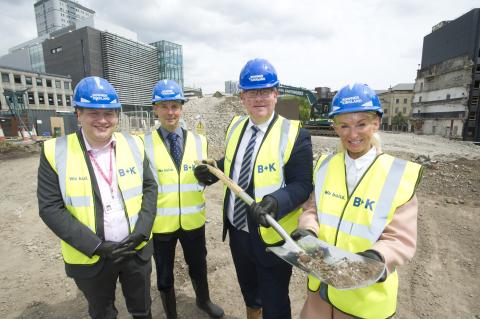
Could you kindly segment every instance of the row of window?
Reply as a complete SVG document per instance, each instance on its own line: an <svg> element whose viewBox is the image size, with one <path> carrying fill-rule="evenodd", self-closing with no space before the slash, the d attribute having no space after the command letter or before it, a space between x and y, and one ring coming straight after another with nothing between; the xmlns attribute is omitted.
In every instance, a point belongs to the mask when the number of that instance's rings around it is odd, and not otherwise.
<svg viewBox="0 0 480 319"><path fill-rule="evenodd" d="M403 104L407 104L408 102L408 98L404 98L403 100ZM397 97L395 103L398 104L400 103L400 99L398 98Z"/></svg>
<svg viewBox="0 0 480 319"><path fill-rule="evenodd" d="M51 89L55 84L55 88L61 89L62 87L62 81L58 80L54 80L46 78L45 80L46 87L50 87ZM43 82L42 78L33 78L28 76L25 76L25 84L27 85L31 85L33 84L33 80L35 79L36 86L39 87L43 86ZM3 83L10 83L10 78L8 73L1 73L1 78ZM16 84L22 84L21 77L22 76L18 74L14 74L13 76L15 85ZM63 88L66 89L71 89L71 83L64 80L63 84Z"/></svg>
<svg viewBox="0 0 480 319"><path fill-rule="evenodd" d="M69 95L65 96L66 105L64 105L62 95L52 94L47 94L48 104L48 105L53 106L55 105L55 100L57 101L57 105L60 106L71 106L71 98ZM29 105L35 105L35 101L34 92L27 92L28 100ZM45 99L44 94L38 94L38 103L41 105L45 105Z"/></svg>

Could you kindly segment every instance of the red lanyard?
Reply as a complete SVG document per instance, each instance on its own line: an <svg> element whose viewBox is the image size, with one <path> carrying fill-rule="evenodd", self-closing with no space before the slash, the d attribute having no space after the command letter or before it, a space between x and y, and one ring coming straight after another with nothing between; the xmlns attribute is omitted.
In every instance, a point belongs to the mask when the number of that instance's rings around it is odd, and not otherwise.
<svg viewBox="0 0 480 319"><path fill-rule="evenodd" d="M96 160L94 154L93 156L92 151L89 151L88 153L91 160L100 174L101 176L109 186L111 192L112 198L114 193L113 190L113 184L112 186L113 180L112 157L113 149L113 144L110 144L110 158L109 175L107 179L107 177Z"/></svg>

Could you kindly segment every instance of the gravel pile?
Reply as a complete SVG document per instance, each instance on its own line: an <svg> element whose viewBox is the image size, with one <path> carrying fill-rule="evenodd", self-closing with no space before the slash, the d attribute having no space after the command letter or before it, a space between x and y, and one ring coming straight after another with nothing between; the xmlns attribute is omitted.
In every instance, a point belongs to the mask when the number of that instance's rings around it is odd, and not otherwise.
<svg viewBox="0 0 480 319"><path fill-rule="evenodd" d="M207 138L209 146L209 157L218 158L223 155L225 133L230 122L233 116L245 114L243 105L238 97L223 97L219 98L211 97L202 97L204 98L191 99L183 106L183 117L189 130L194 131L201 121L205 128L205 134Z"/></svg>

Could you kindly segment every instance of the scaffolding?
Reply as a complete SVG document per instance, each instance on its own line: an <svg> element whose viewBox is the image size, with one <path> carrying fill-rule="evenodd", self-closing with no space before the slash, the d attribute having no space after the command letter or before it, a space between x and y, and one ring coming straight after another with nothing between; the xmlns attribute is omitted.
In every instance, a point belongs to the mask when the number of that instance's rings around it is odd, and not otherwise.
<svg viewBox="0 0 480 319"><path fill-rule="evenodd" d="M8 89L4 89L4 95L7 102L8 107L12 117L18 122L19 130L24 138L23 134L28 134L31 139L32 137L29 127L29 121L28 112L24 103L25 99L25 93L28 89L17 91L10 90Z"/></svg>

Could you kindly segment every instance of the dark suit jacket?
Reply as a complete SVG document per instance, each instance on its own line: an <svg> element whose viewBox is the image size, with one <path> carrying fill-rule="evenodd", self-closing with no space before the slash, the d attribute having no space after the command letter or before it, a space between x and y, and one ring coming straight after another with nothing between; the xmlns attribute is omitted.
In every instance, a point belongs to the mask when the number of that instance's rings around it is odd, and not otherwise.
<svg viewBox="0 0 480 319"><path fill-rule="evenodd" d="M82 148L92 181L94 193L94 199L97 233L93 233L89 228L78 221L65 207L59 185L58 176L46 158L43 148L41 154L38 175L37 193L40 217L53 232L60 238L89 257L93 256L95 250L104 239L104 229L103 206L98 186L90 159L87 155L82 134L79 130L77 134ZM149 237L156 214L156 204L158 188L150 170L146 155L143 165L143 197L141 210L134 231ZM88 278L96 275L103 267L104 259L100 258L98 262L92 265L79 265L65 264L67 276L79 278ZM151 258L153 251L151 240L144 248L137 252L137 256L145 261Z"/></svg>
<svg viewBox="0 0 480 319"><path fill-rule="evenodd" d="M289 161L285 164L284 173L286 186L270 194L277 200L279 209L278 215L276 219L278 220L304 203L308 198L313 188L312 182L313 166L313 156L311 138L310 134L306 129L300 128L299 133L296 138ZM247 216L250 237L255 248L256 255L265 266L271 265L281 261L272 253L265 253L265 245L259 236L258 224L256 224ZM226 214L223 215L224 223L222 240L225 240L228 229L229 222ZM253 173L251 179L249 186L246 191L250 196L254 197L253 184ZM275 114L273 119L268 128L266 133L268 135L273 124L278 118L278 114ZM226 211L226 206L231 192L228 188L224 202L224 211ZM223 158L217 162L218 167L223 171L224 167L224 160ZM248 123L247 121L242 130L239 142L241 140ZM238 150L238 144L231 163L234 163ZM229 178L232 178L233 170L233 165L232 165Z"/></svg>

